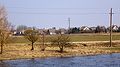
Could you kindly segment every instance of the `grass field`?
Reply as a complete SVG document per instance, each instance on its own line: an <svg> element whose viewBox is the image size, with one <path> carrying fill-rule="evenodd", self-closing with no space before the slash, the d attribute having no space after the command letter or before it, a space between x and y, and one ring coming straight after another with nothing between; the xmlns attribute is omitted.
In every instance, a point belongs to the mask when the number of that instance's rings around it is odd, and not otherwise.
<svg viewBox="0 0 120 67"><path fill-rule="evenodd" d="M109 37L110 38L108 34L70 34L69 37L71 38L71 42L75 42L88 41L109 41ZM23 36L16 36L12 37L12 38L10 42L17 43L26 43L30 41L26 40ZM58 35L46 35L45 37L45 41L48 42L50 42L52 38L56 37ZM120 40L120 34L113 34L112 39L115 40ZM41 39L40 37L39 39Z"/></svg>
<svg viewBox="0 0 120 67"><path fill-rule="evenodd" d="M107 35L96 35L98 36L94 35L84 35L80 36L82 35L76 36L78 35L72 35L74 36L69 36L71 37L71 41L75 42L78 41L78 42L81 41L108 41L110 37ZM113 35L113 40L120 40L120 35Z"/></svg>

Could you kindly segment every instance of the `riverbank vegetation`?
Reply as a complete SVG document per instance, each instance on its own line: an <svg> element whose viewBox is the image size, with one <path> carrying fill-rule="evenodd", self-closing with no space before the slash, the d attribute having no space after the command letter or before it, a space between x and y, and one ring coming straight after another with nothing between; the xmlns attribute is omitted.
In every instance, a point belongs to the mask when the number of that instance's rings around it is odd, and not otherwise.
<svg viewBox="0 0 120 67"><path fill-rule="evenodd" d="M4 50L3 54L0 54L0 60L13 59L28 58L35 58L50 57L60 57L64 56L62 57L67 56L78 56L91 55L102 54L115 53L119 53L120 51L120 42L118 41L114 41L113 43L113 47L109 47L105 45L109 45L109 42L104 42L100 41L102 42L85 42L77 43L73 43L71 47L69 47L65 48L63 53L60 53L59 51L59 47L48 44L45 51L41 51L42 44L39 44L35 43L34 46L34 51L29 50L31 49L31 45L27 43L15 43L7 44L4 46Z"/></svg>

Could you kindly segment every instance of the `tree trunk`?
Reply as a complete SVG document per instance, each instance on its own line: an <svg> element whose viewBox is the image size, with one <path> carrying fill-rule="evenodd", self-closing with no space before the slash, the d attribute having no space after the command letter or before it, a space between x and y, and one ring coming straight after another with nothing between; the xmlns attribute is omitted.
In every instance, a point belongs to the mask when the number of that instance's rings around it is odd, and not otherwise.
<svg viewBox="0 0 120 67"><path fill-rule="evenodd" d="M34 50L34 46L33 45L34 43L32 41L32 46L31 50Z"/></svg>
<svg viewBox="0 0 120 67"><path fill-rule="evenodd" d="M60 49L60 52L63 53L63 45Z"/></svg>
<svg viewBox="0 0 120 67"><path fill-rule="evenodd" d="M3 52L3 44L1 44L1 50L0 54L4 53Z"/></svg>
<svg viewBox="0 0 120 67"><path fill-rule="evenodd" d="M45 48L42 48L41 51L45 51Z"/></svg>
<svg viewBox="0 0 120 67"><path fill-rule="evenodd" d="M45 42L44 44L45 39L44 41L45 37L43 33L43 46L41 50L41 51L45 51Z"/></svg>

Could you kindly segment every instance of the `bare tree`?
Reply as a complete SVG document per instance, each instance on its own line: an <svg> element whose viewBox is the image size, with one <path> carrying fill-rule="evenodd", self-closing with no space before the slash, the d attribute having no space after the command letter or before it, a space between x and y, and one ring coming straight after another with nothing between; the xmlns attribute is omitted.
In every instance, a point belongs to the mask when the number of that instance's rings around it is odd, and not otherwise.
<svg viewBox="0 0 120 67"><path fill-rule="evenodd" d="M24 37L31 42L32 46L31 50L34 50L34 43L38 40L39 36L38 31L34 30L26 30L24 33Z"/></svg>
<svg viewBox="0 0 120 67"><path fill-rule="evenodd" d="M66 47L70 46L70 42L69 44L70 40L69 36L61 34L62 35L59 35L55 38L52 40L52 44L55 45L56 45L60 48L60 52L63 53L65 47Z"/></svg>
<svg viewBox="0 0 120 67"><path fill-rule="evenodd" d="M4 53L3 52L3 47L5 43L6 43L8 38L10 34L10 23L8 23L7 16L5 9L5 8L0 6L0 38L1 50L0 54Z"/></svg>

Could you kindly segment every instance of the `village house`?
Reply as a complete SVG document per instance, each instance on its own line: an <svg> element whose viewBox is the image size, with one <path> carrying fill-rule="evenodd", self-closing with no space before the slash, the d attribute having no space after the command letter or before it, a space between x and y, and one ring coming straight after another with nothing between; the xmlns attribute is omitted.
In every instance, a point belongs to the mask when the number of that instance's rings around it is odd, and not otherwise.
<svg viewBox="0 0 120 67"><path fill-rule="evenodd" d="M59 29L61 33L62 34L66 34L67 32L67 30L63 28Z"/></svg>
<svg viewBox="0 0 120 67"><path fill-rule="evenodd" d="M117 25L113 25L112 28L113 32L118 32L119 28Z"/></svg>
<svg viewBox="0 0 120 67"><path fill-rule="evenodd" d="M56 29L49 29L49 34L51 35L55 35L56 33Z"/></svg>
<svg viewBox="0 0 120 67"><path fill-rule="evenodd" d="M91 31L89 27L85 26L83 26L80 28L80 32L83 33L89 33Z"/></svg>
<svg viewBox="0 0 120 67"><path fill-rule="evenodd" d="M45 34L43 29L38 29L39 34Z"/></svg>
<svg viewBox="0 0 120 67"><path fill-rule="evenodd" d="M91 33L95 33L96 29L96 27L90 27Z"/></svg>

